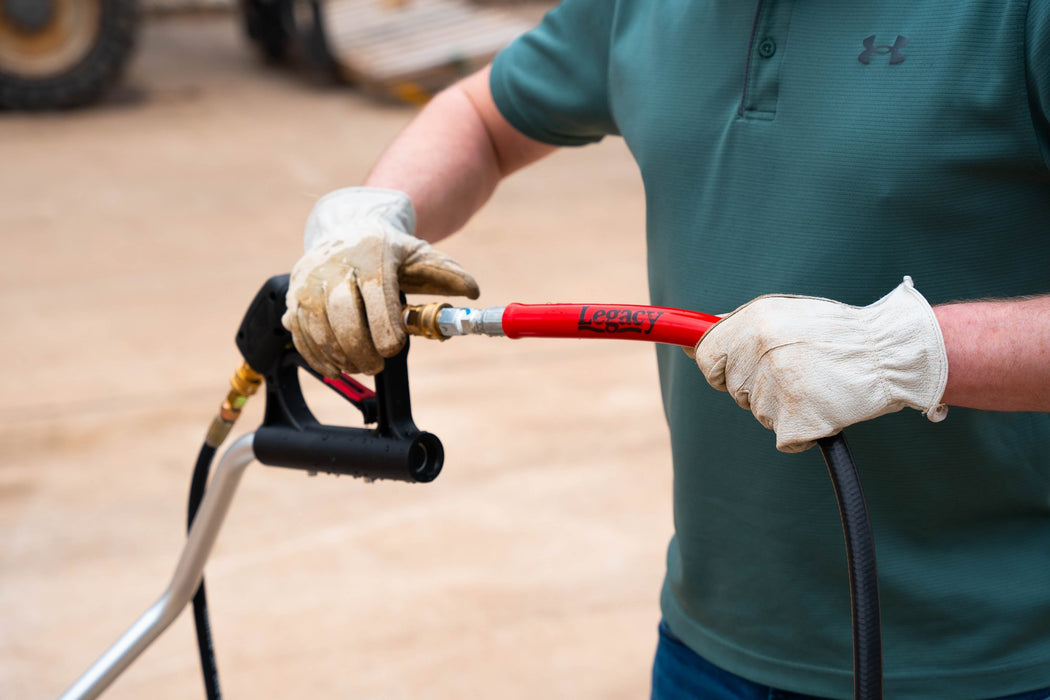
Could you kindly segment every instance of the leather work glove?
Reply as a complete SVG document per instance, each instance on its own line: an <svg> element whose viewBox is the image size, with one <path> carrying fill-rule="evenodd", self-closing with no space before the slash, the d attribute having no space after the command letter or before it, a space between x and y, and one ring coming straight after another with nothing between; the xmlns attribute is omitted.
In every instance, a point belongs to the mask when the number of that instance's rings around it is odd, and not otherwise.
<svg viewBox="0 0 1050 700"><path fill-rule="evenodd" d="M295 346L313 369L335 379L341 372L375 374L382 370L385 357L396 355L406 342L399 292L478 297L477 282L452 259L413 235L416 214L409 196L397 190L353 187L336 190L319 199L307 220L304 237L305 254L292 268L282 324L292 333Z"/></svg>
<svg viewBox="0 0 1050 700"><path fill-rule="evenodd" d="M940 327L928 302L914 287L910 277L905 277L903 283L883 298L866 307L857 307L822 298L781 295L762 296L740 307L710 328L695 348L696 361L711 386L729 393L741 407L750 410L761 424L775 432L777 450L798 453L813 446L818 438L832 435L852 424L909 407L922 411L934 423L944 419L948 408L940 403L947 382L948 362Z"/></svg>

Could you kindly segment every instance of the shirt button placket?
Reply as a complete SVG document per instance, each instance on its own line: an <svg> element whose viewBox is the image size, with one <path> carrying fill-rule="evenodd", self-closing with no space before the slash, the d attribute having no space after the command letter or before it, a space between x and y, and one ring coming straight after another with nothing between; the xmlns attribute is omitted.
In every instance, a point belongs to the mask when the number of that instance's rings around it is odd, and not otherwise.
<svg viewBox="0 0 1050 700"><path fill-rule="evenodd" d="M779 91L780 70L794 3L786 0L774 2L763 0L757 6L752 39L749 47L750 55L744 92L739 115L748 119L773 120L776 114Z"/></svg>

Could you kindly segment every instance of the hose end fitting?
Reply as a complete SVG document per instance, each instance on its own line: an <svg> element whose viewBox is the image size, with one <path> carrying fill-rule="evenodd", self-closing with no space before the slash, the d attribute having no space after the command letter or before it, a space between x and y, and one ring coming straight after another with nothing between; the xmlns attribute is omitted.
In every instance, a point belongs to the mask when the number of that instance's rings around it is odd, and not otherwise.
<svg viewBox="0 0 1050 700"><path fill-rule="evenodd" d="M449 303L433 302L420 305L405 305L403 316L405 329L408 334L444 341L448 338L442 332L439 325L439 313L444 309L452 308Z"/></svg>
<svg viewBox="0 0 1050 700"><path fill-rule="evenodd" d="M244 361L230 379L231 388L221 406L208 431L205 441L210 447L218 447L226 438L240 414L249 397L257 392L262 383L263 377Z"/></svg>

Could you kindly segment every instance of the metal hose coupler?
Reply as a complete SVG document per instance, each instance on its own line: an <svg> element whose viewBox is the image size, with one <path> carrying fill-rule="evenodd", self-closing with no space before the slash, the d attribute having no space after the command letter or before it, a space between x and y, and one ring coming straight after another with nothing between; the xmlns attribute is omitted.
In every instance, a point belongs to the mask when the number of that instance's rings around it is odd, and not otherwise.
<svg viewBox="0 0 1050 700"><path fill-rule="evenodd" d="M501 337L505 337L502 322L505 307L491 307L483 309L461 308L452 307L441 311L438 316L438 325L441 332L446 336L474 334Z"/></svg>
<svg viewBox="0 0 1050 700"><path fill-rule="evenodd" d="M448 337L440 331L438 316L442 310L452 308L449 304L435 302L421 305L405 305L403 315L406 332L411 335L421 336L427 338L445 341Z"/></svg>
<svg viewBox="0 0 1050 700"><path fill-rule="evenodd" d="M484 335L500 337L505 335L502 325L504 307L492 307L480 309L453 307L446 303L432 303L421 305L405 305L404 310L404 320L406 332L413 335L444 340L452 336L467 335Z"/></svg>
<svg viewBox="0 0 1050 700"><path fill-rule="evenodd" d="M210 447L217 447L223 442L238 418L249 397L255 394L261 385L263 377L245 362L242 363L230 380L231 387L209 429L205 441Z"/></svg>

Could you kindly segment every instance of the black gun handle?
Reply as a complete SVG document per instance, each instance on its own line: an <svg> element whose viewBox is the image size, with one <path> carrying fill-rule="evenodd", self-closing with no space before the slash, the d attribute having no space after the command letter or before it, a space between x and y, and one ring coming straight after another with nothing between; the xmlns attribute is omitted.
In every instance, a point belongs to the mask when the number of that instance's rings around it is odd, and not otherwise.
<svg viewBox="0 0 1050 700"><path fill-rule="evenodd" d="M256 458L263 464L316 472L354 476L371 480L380 479L425 483L434 480L440 472L443 460L443 447L435 435L421 431L411 438L396 438L381 436L370 430L319 425L300 429L284 426L263 426L256 430L253 447Z"/></svg>
<svg viewBox="0 0 1050 700"><path fill-rule="evenodd" d="M295 349L290 335L281 325L289 276L283 275L269 279L256 295L238 331L237 344L247 363L266 378L266 407L263 425L257 429L254 440L254 452L259 461L268 465L363 477L367 479L389 479L413 482L429 482L438 476L443 464L443 448L437 436L419 430L412 420L407 369L408 342L397 356L386 359L385 370L376 377L376 415L379 424L373 429L323 425L316 420L303 397L299 379L300 369L319 379ZM339 392L365 412L367 422L370 413L345 393Z"/></svg>

